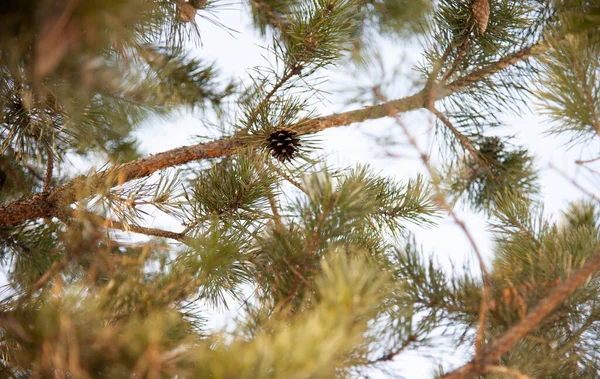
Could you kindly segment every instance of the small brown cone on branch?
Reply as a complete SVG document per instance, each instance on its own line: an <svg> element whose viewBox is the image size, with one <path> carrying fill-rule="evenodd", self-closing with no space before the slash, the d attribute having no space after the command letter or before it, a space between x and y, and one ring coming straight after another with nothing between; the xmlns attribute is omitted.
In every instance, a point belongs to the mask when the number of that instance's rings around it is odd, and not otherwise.
<svg viewBox="0 0 600 379"><path fill-rule="evenodd" d="M267 140L268 148L271 152L271 155L283 163L286 160L290 161L294 158L296 153L301 145L300 140L295 131L284 129L280 129L270 134Z"/></svg>
<svg viewBox="0 0 600 379"><path fill-rule="evenodd" d="M479 35L483 35L486 30L489 19L490 13L490 6L488 0L473 0L472 7L472 15L474 23L478 27L479 31Z"/></svg>
<svg viewBox="0 0 600 379"><path fill-rule="evenodd" d="M197 10L195 7L188 3L181 0L180 1L176 1L177 7L177 15L180 21L185 22L183 23L191 22L193 21L196 15Z"/></svg>

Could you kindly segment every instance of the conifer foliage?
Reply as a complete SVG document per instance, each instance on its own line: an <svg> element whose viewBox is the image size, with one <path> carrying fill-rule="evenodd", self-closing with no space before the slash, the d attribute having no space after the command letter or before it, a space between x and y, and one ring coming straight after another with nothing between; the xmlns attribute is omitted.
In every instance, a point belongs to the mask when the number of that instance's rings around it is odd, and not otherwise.
<svg viewBox="0 0 600 379"><path fill-rule="evenodd" d="M507 111L534 110L547 116L548 132L561 135L582 152L581 167L596 181L598 156L583 157L600 136L600 2L576 0L549 1L255 0L232 4L219 0L4 0L0 5L0 258L5 277L0 298L0 378L313 378L354 377L378 371L391 375L405 372L393 362L410 350L428 353L437 364L441 345L462 348L463 364L441 366L431 377L599 378L600 290L600 198L566 175L588 198L572 203L556 218L543 211L535 156L496 129ZM340 113L316 114L313 99L323 97L322 80L333 65L367 69L382 37L419 44L423 55L412 79L422 88L407 97L389 100L383 84L369 89L373 104ZM385 117L396 120L398 134L416 149L429 176L400 179L386 178L367 166L333 168L320 159L313 142L322 130ZM231 80L219 72L219 64L191 54L190 46L201 46L203 23L221 24L215 12L235 6L248 14L273 64L254 68L246 78ZM457 223L471 242L480 269L447 269L423 252L411 229L434 226L444 216ZM139 130L153 120L179 116L183 110L199 116L215 138L146 156L138 149ZM491 259L484 259L468 227L454 211L461 206L485 219L494 237ZM436 154L422 149L401 114L418 110L434 119ZM223 331L209 327L209 314L228 308L239 310ZM152 227L156 215L173 228ZM94 168L84 172L76 161L93 162Z"/></svg>

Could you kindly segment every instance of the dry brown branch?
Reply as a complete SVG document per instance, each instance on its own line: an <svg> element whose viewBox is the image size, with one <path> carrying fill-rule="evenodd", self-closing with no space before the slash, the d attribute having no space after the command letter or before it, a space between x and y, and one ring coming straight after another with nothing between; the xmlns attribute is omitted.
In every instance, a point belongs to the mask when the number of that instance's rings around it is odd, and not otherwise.
<svg viewBox="0 0 600 379"><path fill-rule="evenodd" d="M51 149L48 148L46 151L47 151L47 162L46 171L43 188L43 192L49 192L52 179L54 161L53 156Z"/></svg>
<svg viewBox="0 0 600 379"><path fill-rule="evenodd" d="M55 189L48 194L38 193L29 198L17 201L0 206L0 226L18 224L29 219L54 216L60 208L77 201L76 190L79 185L111 187L122 184L128 181L146 177L161 169L172 167L199 160L232 155L238 149L245 146L244 141L236 136L215 141L177 148L113 167L92 175L79 177L64 186ZM298 134L314 133L326 129L389 116L389 109L393 109L396 114L426 107L426 100L430 89L427 88L411 96L360 109L302 121L293 127ZM463 89L470 84L488 77L510 66L548 49L548 44L541 42L509 55L450 83L436 92L436 99L439 100Z"/></svg>
<svg viewBox="0 0 600 379"><path fill-rule="evenodd" d="M552 290L550 294L539 302L537 306L520 321L505 333L491 341L485 351L483 356L480 360L475 359L455 370L441 377L441 379L450 379L469 378L480 374L484 372L486 367L495 366L498 360L512 348L518 341L536 328L543 319L547 316L594 273L600 270L600 251L580 269L573 274Z"/></svg>

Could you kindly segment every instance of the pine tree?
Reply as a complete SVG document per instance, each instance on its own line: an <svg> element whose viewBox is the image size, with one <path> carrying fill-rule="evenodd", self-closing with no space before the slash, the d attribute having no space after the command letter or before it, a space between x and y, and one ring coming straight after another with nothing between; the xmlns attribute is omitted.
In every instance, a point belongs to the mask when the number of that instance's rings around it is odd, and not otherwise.
<svg viewBox="0 0 600 379"><path fill-rule="evenodd" d="M257 67L246 80L225 78L215 63L190 55L189 45L201 43L203 22L218 22L213 12L226 4L219 0L107 0L90 2L59 0L4 0L0 5L0 196L1 259L6 278L0 302L0 378L119 378L124 377L306 378L353 377L383 368L407 350L434 344L439 334L469 352L462 367L443 367L434 375L444 378L493 377L597 378L600 374L597 357L600 315L600 212L598 195L569 205L558 221L544 213L533 154L495 131L503 113L528 109L533 102L549 118L548 132L568 136L571 148L584 148L600 136L600 3L592 1L426 0L255 0L235 5L251 14L254 28L268 43L272 66ZM409 97L390 100L383 84L368 90L374 103L338 114L318 115L313 107L327 69L337 64L366 71L376 59L377 38L417 41L425 50L414 76L421 89ZM416 150L429 175L400 181L382 176L369 167L329 167L319 159L314 142L322 130L385 117L394 119L403 138ZM140 154L134 131L156 118L174 117L182 111L196 111L219 137L148 156ZM470 241L481 270L445 270L435 257L427 258L408 226L434 225L445 215L456 221ZM400 115L413 110L424 110L434 118L441 165L435 165ZM460 206L481 214L495 233L493 261L485 262L468 228L454 210ZM215 331L206 325L207 309L241 308L228 331ZM178 232L149 227L151 211L176 220ZM95 162L97 168L85 172L70 162L77 159ZM594 177L596 157L577 162Z"/></svg>

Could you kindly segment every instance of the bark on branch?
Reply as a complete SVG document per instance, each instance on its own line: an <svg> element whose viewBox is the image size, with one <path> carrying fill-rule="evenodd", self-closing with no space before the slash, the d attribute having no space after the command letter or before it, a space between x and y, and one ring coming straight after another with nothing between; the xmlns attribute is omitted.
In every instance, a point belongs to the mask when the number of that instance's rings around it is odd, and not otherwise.
<svg viewBox="0 0 600 379"><path fill-rule="evenodd" d="M13 202L0 206L0 226L15 225L30 219L53 216L62 208L78 200L77 189L83 186L94 188L110 188L132 180L148 176L159 170L199 160L232 155L238 149L245 146L243 141L235 137L231 137L204 143L182 147L156 154L110 168L93 175L79 177L67 184L48 192L39 193L29 198ZM338 114L334 114L303 121L293 128L300 134L314 133L329 128L343 126L372 119L376 119L388 116L392 108L396 114L427 107L429 91L424 89L414 95L380 104ZM530 57L541 53L548 49L548 44L540 42L507 56L450 83L436 92L437 101L463 89L473 83L486 78L506 68Z"/></svg>

